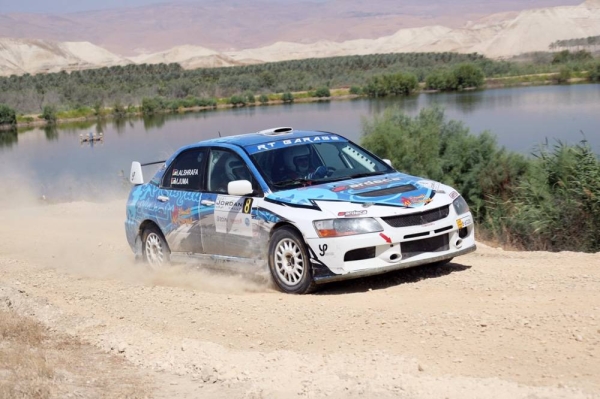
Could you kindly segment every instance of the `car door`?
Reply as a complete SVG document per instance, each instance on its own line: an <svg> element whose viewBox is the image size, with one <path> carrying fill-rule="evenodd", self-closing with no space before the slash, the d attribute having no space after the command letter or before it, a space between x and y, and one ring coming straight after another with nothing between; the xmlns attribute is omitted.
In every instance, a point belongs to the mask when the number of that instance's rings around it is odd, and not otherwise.
<svg viewBox="0 0 600 399"><path fill-rule="evenodd" d="M195 148L184 151L177 156L165 172L162 179L156 200L157 206L160 210L160 216L159 225L172 252L187 253L203 253L200 225L199 221L200 203L202 195L201 190L205 173L205 169L207 150L202 148Z"/></svg>
<svg viewBox="0 0 600 399"><path fill-rule="evenodd" d="M256 193L258 185L254 177L243 159L238 154L231 150L222 148L212 148L208 156L206 186L206 190L202 197L200 205L202 240L205 253L210 254L235 257L253 258L258 252L253 244L253 239L257 233L258 229L256 222L252 217L252 209L255 199L252 195L248 196L230 196L227 192L227 185L230 181L239 180L247 180L251 181Z"/></svg>

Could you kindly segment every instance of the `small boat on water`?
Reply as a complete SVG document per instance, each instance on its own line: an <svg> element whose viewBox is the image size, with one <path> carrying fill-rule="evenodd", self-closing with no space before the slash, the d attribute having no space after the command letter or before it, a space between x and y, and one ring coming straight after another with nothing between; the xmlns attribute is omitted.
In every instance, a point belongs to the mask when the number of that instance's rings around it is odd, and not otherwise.
<svg viewBox="0 0 600 399"><path fill-rule="evenodd" d="M89 142L103 141L103 133L101 132L97 134L90 132L86 135L80 134L79 139L80 139L80 143Z"/></svg>

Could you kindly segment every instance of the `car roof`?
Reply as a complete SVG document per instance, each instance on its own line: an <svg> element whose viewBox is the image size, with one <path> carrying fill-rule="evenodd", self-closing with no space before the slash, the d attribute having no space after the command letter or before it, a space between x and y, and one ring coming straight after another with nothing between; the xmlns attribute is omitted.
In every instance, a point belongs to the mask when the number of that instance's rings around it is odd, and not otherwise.
<svg viewBox="0 0 600 399"><path fill-rule="evenodd" d="M305 137L310 137L319 136L324 134L337 136L344 139L344 137L337 134L323 131L292 130L279 133L272 133L274 129L270 129L264 131L237 135L204 140L189 146L190 147L219 144L229 144L243 147L262 144L280 140L287 140Z"/></svg>

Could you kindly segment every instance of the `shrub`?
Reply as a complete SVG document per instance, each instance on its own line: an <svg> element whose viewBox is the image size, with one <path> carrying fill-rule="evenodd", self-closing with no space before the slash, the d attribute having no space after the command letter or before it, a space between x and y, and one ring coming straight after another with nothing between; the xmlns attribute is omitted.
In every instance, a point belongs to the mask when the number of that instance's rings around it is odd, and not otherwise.
<svg viewBox="0 0 600 399"><path fill-rule="evenodd" d="M230 97L229 103L233 105L234 106L244 106L246 103L246 99L242 96L238 95L234 95Z"/></svg>
<svg viewBox="0 0 600 399"><path fill-rule="evenodd" d="M485 80L485 76L482 69L472 64L460 64L453 68L452 72L456 81L457 89L473 88L477 88L483 85Z"/></svg>
<svg viewBox="0 0 600 399"><path fill-rule="evenodd" d="M589 77L592 82L600 82L600 62L597 62L591 66L590 70Z"/></svg>
<svg viewBox="0 0 600 399"><path fill-rule="evenodd" d="M283 93L281 99L284 103L291 103L294 101L294 97L292 93L288 91L288 92Z"/></svg>
<svg viewBox="0 0 600 399"><path fill-rule="evenodd" d="M572 75L572 70L568 67L564 66L566 67L561 67L561 68L556 78L557 82L562 84L563 83L568 83Z"/></svg>
<svg viewBox="0 0 600 399"><path fill-rule="evenodd" d="M269 101L269 97L266 95L265 94L261 94L259 98L260 103L263 105L267 104Z"/></svg>
<svg viewBox="0 0 600 399"><path fill-rule="evenodd" d="M43 107L43 111L41 117L46 120L49 124L53 124L56 123L57 117L57 112L54 106L50 105L47 105Z"/></svg>
<svg viewBox="0 0 600 399"><path fill-rule="evenodd" d="M353 86L349 88L349 93L353 95L360 95L362 91L360 87L358 86Z"/></svg>
<svg viewBox="0 0 600 399"><path fill-rule="evenodd" d="M317 97L321 98L326 97L331 97L331 94L329 88L325 87L319 87L315 92L314 96Z"/></svg>
<svg viewBox="0 0 600 399"><path fill-rule="evenodd" d="M376 76L368 80L366 85L363 89L363 92L370 97L378 97L404 95L411 94L418 86L418 82L417 78L414 74L402 73Z"/></svg>
<svg viewBox="0 0 600 399"><path fill-rule="evenodd" d="M10 125L14 126L17 122L16 113L13 109L8 106L4 104L0 104L0 125Z"/></svg>

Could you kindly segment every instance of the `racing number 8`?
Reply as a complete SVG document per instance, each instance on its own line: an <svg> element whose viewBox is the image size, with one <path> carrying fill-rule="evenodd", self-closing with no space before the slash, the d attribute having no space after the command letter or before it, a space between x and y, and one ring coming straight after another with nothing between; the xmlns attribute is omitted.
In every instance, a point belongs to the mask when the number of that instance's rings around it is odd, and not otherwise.
<svg viewBox="0 0 600 399"><path fill-rule="evenodd" d="M253 199L251 198L247 198L244 203L243 212L243 213L248 214L250 213L252 205Z"/></svg>

